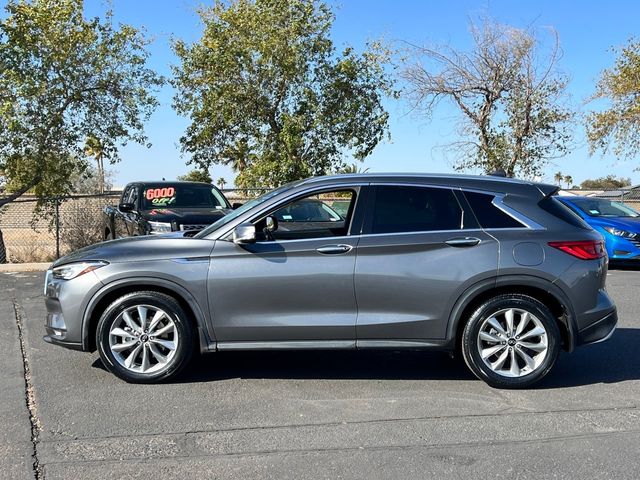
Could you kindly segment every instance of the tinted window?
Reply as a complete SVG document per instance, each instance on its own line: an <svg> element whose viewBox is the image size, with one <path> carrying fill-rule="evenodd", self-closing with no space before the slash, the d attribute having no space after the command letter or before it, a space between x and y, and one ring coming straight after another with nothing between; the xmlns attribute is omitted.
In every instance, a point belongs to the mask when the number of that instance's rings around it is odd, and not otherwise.
<svg viewBox="0 0 640 480"><path fill-rule="evenodd" d="M462 228L462 210L452 191L448 189L421 187L397 186L378 186L377 190L373 216L372 233L414 232L444 230L457 230Z"/></svg>
<svg viewBox="0 0 640 480"><path fill-rule="evenodd" d="M551 197L547 197L540 201L538 205L544 210L567 223L580 228L590 230L591 228L582 218L559 200L552 196Z"/></svg>
<svg viewBox="0 0 640 480"><path fill-rule="evenodd" d="M521 228L525 226L516 220L498 208L492 203L495 197L495 195L472 192L464 192L465 196L470 204L479 223L484 228Z"/></svg>

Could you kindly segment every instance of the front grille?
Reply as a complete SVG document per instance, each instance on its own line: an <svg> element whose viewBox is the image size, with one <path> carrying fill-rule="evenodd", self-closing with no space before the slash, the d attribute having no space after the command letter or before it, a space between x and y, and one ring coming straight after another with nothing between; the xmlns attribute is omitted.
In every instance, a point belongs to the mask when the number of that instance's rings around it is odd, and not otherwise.
<svg viewBox="0 0 640 480"><path fill-rule="evenodd" d="M628 239L638 248L640 248L640 239L636 238L634 239Z"/></svg>
<svg viewBox="0 0 640 480"><path fill-rule="evenodd" d="M208 225L209 224L182 224L184 225L180 225L180 230L183 231L188 231L201 230L205 229Z"/></svg>

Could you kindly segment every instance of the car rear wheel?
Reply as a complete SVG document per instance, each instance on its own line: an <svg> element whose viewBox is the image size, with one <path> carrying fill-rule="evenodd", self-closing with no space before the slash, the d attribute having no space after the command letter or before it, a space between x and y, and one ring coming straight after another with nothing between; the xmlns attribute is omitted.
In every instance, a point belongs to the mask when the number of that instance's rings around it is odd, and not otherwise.
<svg viewBox="0 0 640 480"><path fill-rule="evenodd" d="M136 383L153 383L165 381L176 376L191 358L194 348L194 339L193 328L187 316L176 300L169 296L158 292L133 292L121 297L111 304L102 315L98 323L96 341L102 362L112 373L129 382Z"/></svg>
<svg viewBox="0 0 640 480"><path fill-rule="evenodd" d="M465 362L475 375L493 387L502 388L522 388L527 387L542 379L552 368L558 355L560 344L560 334L556 320L547 307L539 301L526 295L508 294L495 297L482 305L474 312L465 327L462 340L462 349Z"/></svg>

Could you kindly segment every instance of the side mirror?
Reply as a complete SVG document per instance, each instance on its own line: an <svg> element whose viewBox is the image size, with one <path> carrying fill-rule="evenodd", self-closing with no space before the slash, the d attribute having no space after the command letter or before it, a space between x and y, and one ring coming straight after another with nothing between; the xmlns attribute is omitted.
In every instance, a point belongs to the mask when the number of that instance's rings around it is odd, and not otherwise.
<svg viewBox="0 0 640 480"><path fill-rule="evenodd" d="M278 228L278 221L275 216L270 215L265 218L265 227L269 232L273 232L277 230Z"/></svg>
<svg viewBox="0 0 640 480"><path fill-rule="evenodd" d="M135 209L135 205L132 203L120 203L118 207L118 209L122 212L131 212Z"/></svg>
<svg viewBox="0 0 640 480"><path fill-rule="evenodd" d="M234 210L242 206L243 204L239 202L234 202L232 205L232 209Z"/></svg>
<svg viewBox="0 0 640 480"><path fill-rule="evenodd" d="M234 229L233 236L233 242L236 244L248 244L256 242L256 229L254 225L249 223L244 223L239 225Z"/></svg>

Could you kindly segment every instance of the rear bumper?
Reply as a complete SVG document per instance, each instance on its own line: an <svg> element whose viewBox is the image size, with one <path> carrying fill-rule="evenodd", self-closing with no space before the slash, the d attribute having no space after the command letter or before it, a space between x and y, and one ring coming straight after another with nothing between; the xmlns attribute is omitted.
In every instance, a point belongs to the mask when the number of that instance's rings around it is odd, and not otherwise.
<svg viewBox="0 0 640 480"><path fill-rule="evenodd" d="M614 332L618 321L617 312L615 306L614 309L599 320L579 331L577 335L577 346L601 342L610 338Z"/></svg>

